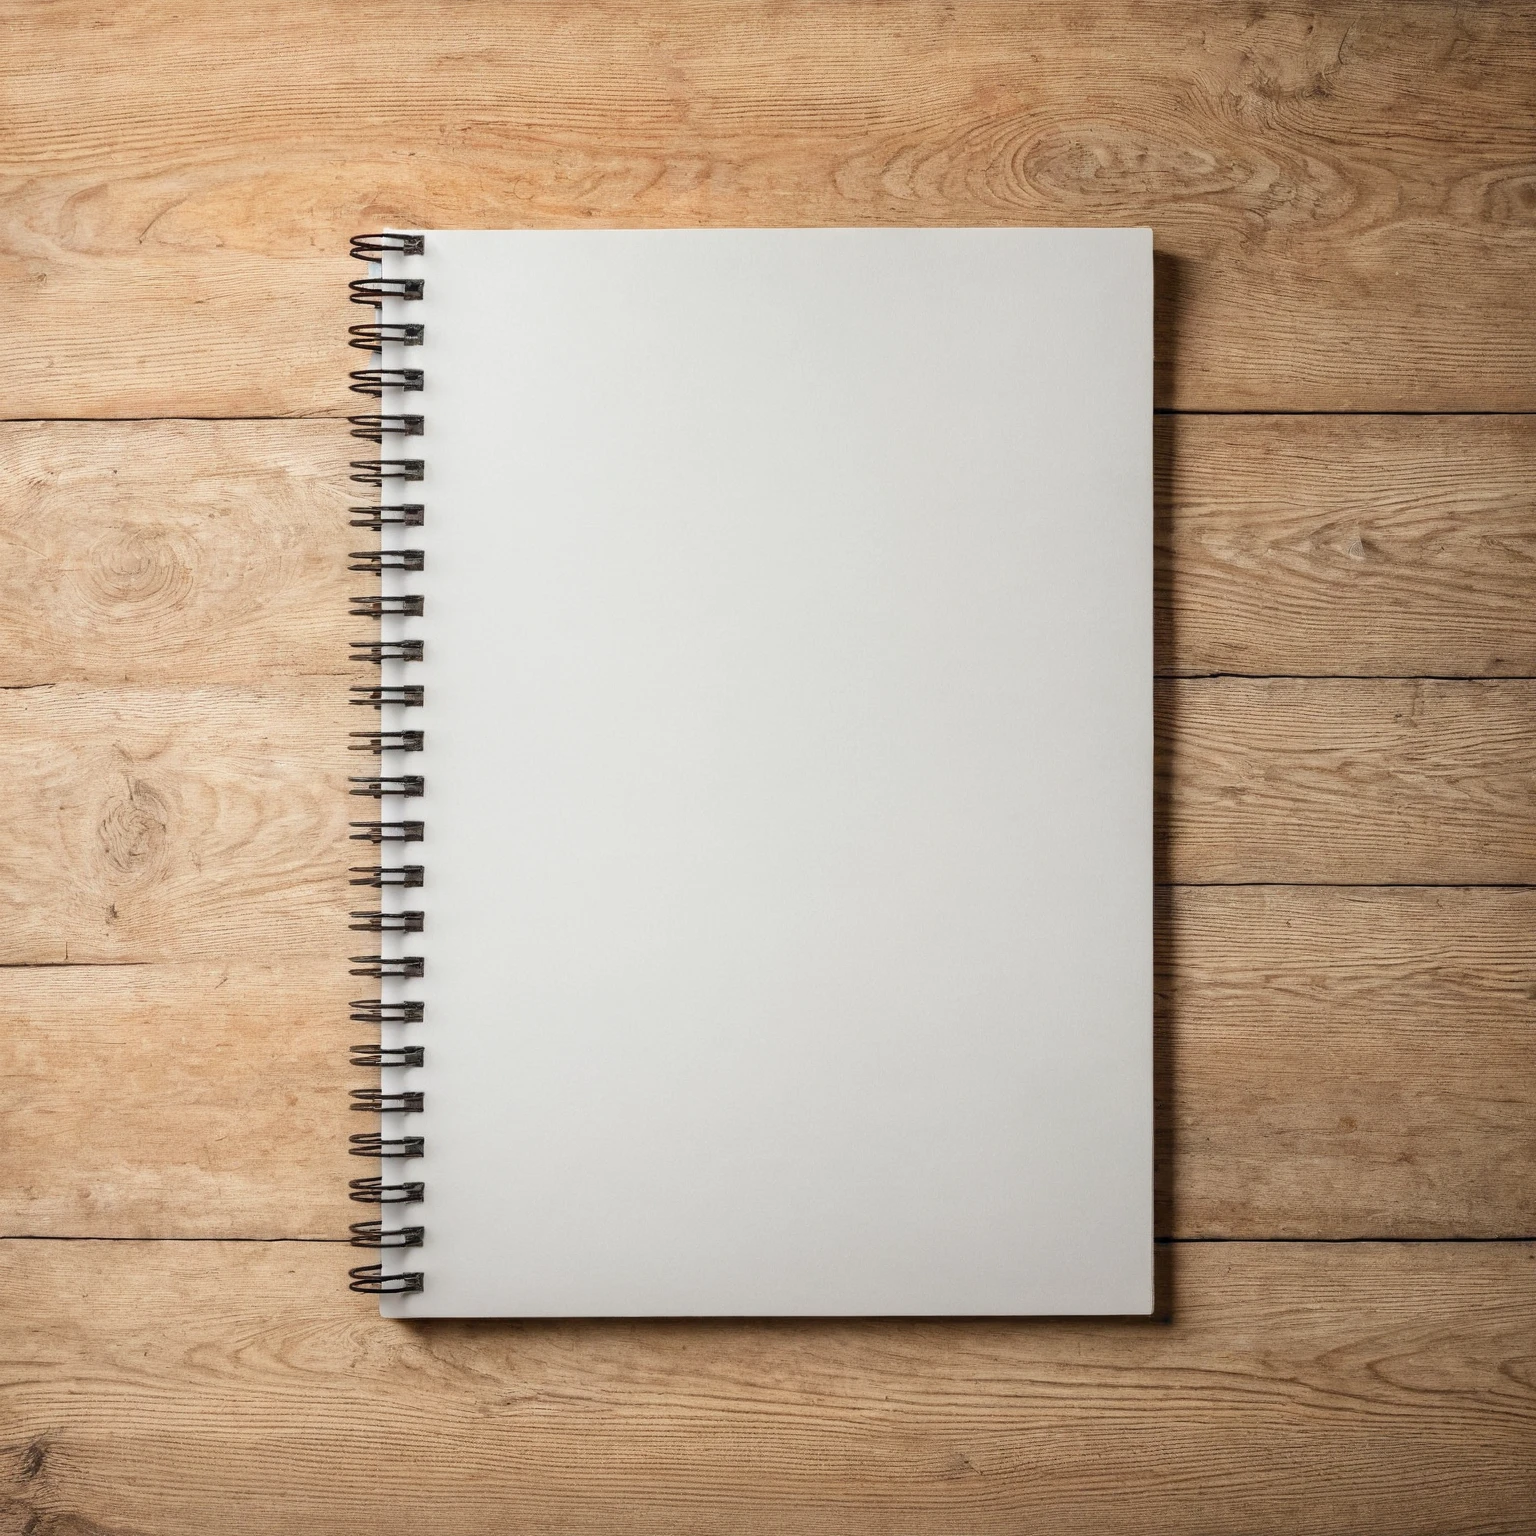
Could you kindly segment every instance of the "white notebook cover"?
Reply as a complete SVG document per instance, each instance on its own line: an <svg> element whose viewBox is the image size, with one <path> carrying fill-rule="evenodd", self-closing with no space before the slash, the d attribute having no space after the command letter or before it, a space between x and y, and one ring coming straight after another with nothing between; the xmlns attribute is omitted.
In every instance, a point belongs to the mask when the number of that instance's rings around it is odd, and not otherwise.
<svg viewBox="0 0 1536 1536"><path fill-rule="evenodd" d="M425 999L424 1023L384 1029L385 1044L422 1044L424 1066L384 1072L385 1089L423 1092L423 1112L385 1117L385 1134L423 1136L424 1156L383 1165L384 1178L423 1181L422 1203L382 1208L386 1226L421 1225L422 1246L383 1253L385 1272L420 1271L424 1290L381 1301L386 1316L1133 1314L1152 1309L1152 247L1148 230L829 230L427 232L422 256L385 258L383 274L424 279L423 300L387 302L383 319L425 324L424 345L387 348L383 363L423 369L423 391L385 396L382 410L424 415L423 436L385 439L384 457L421 457L426 478L385 495L427 509L400 541L425 550L425 569L384 589L425 593L425 616L386 631L425 639L425 661L385 674L425 685L424 708L385 712L385 725L425 729L425 749L379 770L424 774L425 797L385 808L425 822L424 841L394 855L426 867L424 887L386 896L424 914L425 932L387 942L426 959L422 981L385 984L387 996Z"/></svg>

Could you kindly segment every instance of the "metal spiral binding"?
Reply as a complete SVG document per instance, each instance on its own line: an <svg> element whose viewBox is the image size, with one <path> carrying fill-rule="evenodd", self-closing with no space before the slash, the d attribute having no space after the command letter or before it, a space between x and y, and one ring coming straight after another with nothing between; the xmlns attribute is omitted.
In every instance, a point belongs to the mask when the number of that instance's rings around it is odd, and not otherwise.
<svg viewBox="0 0 1536 1536"><path fill-rule="evenodd" d="M350 553L347 569L380 579L386 590L349 599L349 615L384 623L385 632L351 642L351 662L380 668L378 682L350 687L350 703L381 712L380 729L350 732L349 748L378 760L376 771L351 777L348 794L382 803L424 795L424 776L406 772L396 756L424 750L424 732L401 725L399 713L423 705L424 687L401 681L401 669L424 659L423 640L400 635L394 625L425 614L422 595L389 590L400 575L424 570L424 551L394 547L395 530L423 526L425 506L390 500L396 487L426 478L422 458L382 456L349 463L351 483L377 488L373 504L350 507L350 526L381 534L379 546ZM424 976L424 957L388 952L399 936L424 932L424 912L391 906L392 892L424 886L423 865L395 862L389 850L424 840L423 821L398 818L351 823L350 839L378 847L380 862L350 869L349 884L381 892L379 909L351 912L351 930L380 935L381 953L352 956L350 974L377 979L382 995L350 1004L351 1021L376 1026L382 1033L378 1043L351 1046L349 1064L393 1074L424 1065L424 1047L400 1043L390 1032L425 1021L425 1001L394 996L403 983ZM350 302L374 307L373 322L349 326L349 345L372 354L368 367L350 372L349 390L379 402L379 413L349 417L351 437L383 445L425 435L426 417L395 409L395 398L425 391L425 369L397 366L385 349L423 345L425 327L385 318L382 306L422 299L424 278L385 276L379 262L425 254L426 238L418 234L374 233L352 237L350 256L369 265L368 276L349 283ZM426 1194L423 1180L370 1175L349 1181L349 1200L382 1208L420 1203ZM351 1110L390 1117L422 1113L424 1094L397 1088L398 1077L350 1093ZM381 1129L349 1136L350 1155L376 1160L407 1160L424 1155L425 1138ZM351 1290L376 1295L414 1295L425 1288L422 1270L387 1273L382 1261L349 1270ZM424 1227L373 1220L351 1224L352 1246L379 1250L422 1246Z"/></svg>

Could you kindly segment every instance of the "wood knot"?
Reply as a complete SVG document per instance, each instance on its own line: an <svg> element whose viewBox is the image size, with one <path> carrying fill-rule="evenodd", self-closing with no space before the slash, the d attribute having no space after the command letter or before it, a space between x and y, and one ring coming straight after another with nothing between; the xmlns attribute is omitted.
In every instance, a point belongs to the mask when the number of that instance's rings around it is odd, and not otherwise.
<svg viewBox="0 0 1536 1536"><path fill-rule="evenodd" d="M137 616L148 610L171 611L185 606L194 587L195 552L180 529L148 525L123 525L110 529L94 547L86 564L75 573L83 598L92 606L110 612L129 608Z"/></svg>
<svg viewBox="0 0 1536 1536"><path fill-rule="evenodd" d="M141 878L154 873L162 860L168 839L169 807L165 798L153 785L143 780L129 778L123 793L110 799L103 808L98 823L99 841L108 864L122 876Z"/></svg>

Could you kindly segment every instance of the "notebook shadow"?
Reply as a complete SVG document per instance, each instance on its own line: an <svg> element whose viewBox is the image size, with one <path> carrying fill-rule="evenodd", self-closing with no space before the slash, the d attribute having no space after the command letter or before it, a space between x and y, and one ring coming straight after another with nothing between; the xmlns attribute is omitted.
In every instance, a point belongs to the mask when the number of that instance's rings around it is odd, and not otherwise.
<svg viewBox="0 0 1536 1536"><path fill-rule="evenodd" d="M1177 397L1183 260L1159 250L1154 253L1154 416L1153 420L1154 690L1153 868L1154 882L1153 969L1154 1230L1159 1237L1156 1303L1158 1316L1170 1320L1174 1311L1174 1263L1168 1243L1177 1239L1177 1159L1176 1155L1177 1049L1174 1013L1178 959L1171 849L1172 761L1177 722L1178 612L1174 582L1174 501L1177 482L1180 417L1166 409Z"/></svg>

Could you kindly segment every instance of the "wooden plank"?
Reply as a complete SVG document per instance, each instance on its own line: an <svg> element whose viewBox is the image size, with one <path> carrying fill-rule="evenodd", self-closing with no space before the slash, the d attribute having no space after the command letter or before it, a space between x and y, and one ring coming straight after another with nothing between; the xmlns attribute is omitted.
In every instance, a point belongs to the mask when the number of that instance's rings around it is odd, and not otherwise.
<svg viewBox="0 0 1536 1536"><path fill-rule="evenodd" d="M1371 890L1312 887L1206 887L1163 892L1157 935L1159 990L1157 1042L1159 1231L1180 1236L1289 1237L1492 1237L1536 1234L1536 1193L1528 1172L1536 1160L1536 1037L1531 1028L1531 998L1536 995L1536 890L1402 888Z"/></svg>
<svg viewBox="0 0 1536 1536"><path fill-rule="evenodd" d="M1528 1364L1536 1339L1536 1250L1530 1245L1202 1245L1169 1251L1162 1277L1169 1321L388 1323L342 1289L350 1251L337 1245L6 1243L0 1251L7 1308L3 1517L9 1530L202 1536L211 1531L401 1536L525 1529L556 1533L932 1536L944 1532L1098 1536L1107 1529L1185 1536L1418 1536L1531 1530L1536 1422Z"/></svg>
<svg viewBox="0 0 1536 1536"><path fill-rule="evenodd" d="M1189 883L1304 882L1355 884L1488 884L1536 882L1536 681L1486 681L1209 678L1173 681L1158 687L1159 877Z"/></svg>
<svg viewBox="0 0 1536 1536"><path fill-rule="evenodd" d="M1160 671L1182 674L1536 675L1536 419L1513 417L1251 417L1159 417L1157 436L1158 523L1157 646Z"/></svg>
<svg viewBox="0 0 1536 1536"><path fill-rule="evenodd" d="M1158 418L1158 664L1163 673L1536 675L1536 419L1508 417L1187 417ZM345 617L347 595L368 585L345 570L345 553L370 537L346 526L345 429L323 422L56 422L0 425L0 538L12 600L0 606L0 683L249 683L287 674L334 671L360 624Z"/></svg>
<svg viewBox="0 0 1536 1536"><path fill-rule="evenodd" d="M366 626L346 618L347 596L374 589L367 577L346 572L348 550L376 544L376 534L348 527L347 467L347 429L330 422L58 422L0 425L0 536L7 600L0 604L0 682L13 686L74 680L108 685L151 682L250 683L290 674L342 672L349 638L361 636Z"/></svg>
<svg viewBox="0 0 1536 1536"><path fill-rule="evenodd" d="M1159 247L1157 400L1197 408L1529 409L1536 400L1536 303L1526 191L1533 164L1536 15L1518 0L1359 0L1334 6L1078 3L1041 9L992 0L715 5L703 0L596 0L440 9L384 0L361 29L352 4L185 6L162 0L104 9L91 0L9 8L3 201L4 273L11 296L6 408L14 416L275 415L339 410L347 234L374 227L835 224L1151 224Z"/></svg>
<svg viewBox="0 0 1536 1536"><path fill-rule="evenodd" d="M1158 1230L1175 1236L1494 1237L1536 1233L1536 1036L1530 1028L1530 997L1536 989L1536 891L1213 887L1165 892L1158 919ZM372 1126L346 1109L346 1089L369 1079L345 1065L346 1045L371 1033L346 1021L346 1000L362 990L345 975L344 953L298 954L283 946L179 965L61 966L0 972L0 1233L109 1237L335 1237L358 1212L345 1201L345 1181L369 1170L344 1153L347 1133Z"/></svg>
<svg viewBox="0 0 1536 1536"><path fill-rule="evenodd" d="M347 1045L377 1034L347 1021L347 999L377 992L348 974L344 948L317 958L249 944L226 961L181 965L65 965L0 971L0 1233L84 1237L338 1237L367 1214L347 1200L347 1180L378 1171L346 1153L349 1132L376 1129L378 1120L349 1112L347 1090L378 1079L347 1065Z"/></svg>
<svg viewBox="0 0 1536 1536"><path fill-rule="evenodd" d="M267 954L340 956L348 953L346 868L359 860L346 823L367 818L375 802L348 798L347 729L356 727L343 676L276 682L270 688L102 689L49 685L0 693L0 768L8 791L0 818L0 962L32 964L106 964Z"/></svg>

